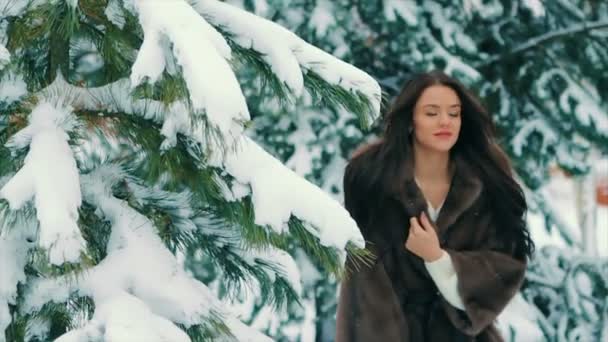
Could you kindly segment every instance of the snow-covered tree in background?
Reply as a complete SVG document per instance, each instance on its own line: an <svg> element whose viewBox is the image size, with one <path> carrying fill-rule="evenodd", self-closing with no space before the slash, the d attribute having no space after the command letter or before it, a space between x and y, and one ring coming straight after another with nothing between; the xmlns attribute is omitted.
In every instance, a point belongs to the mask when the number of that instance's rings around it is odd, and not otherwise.
<svg viewBox="0 0 608 342"><path fill-rule="evenodd" d="M503 147L509 153L526 191L531 213L542 213L548 231L557 231L566 245L572 246L571 257L583 258L585 243L580 239L582 227L570 224L545 187L551 168L557 167L583 179L599 155L608 155L608 96L605 90L608 85L608 3L601 1L435 0L413 1L389 0L362 1L352 0L226 0L289 28L308 41L365 70L378 80L389 99L396 94L404 81L416 72L439 68L456 77L479 93L495 119ZM348 111L320 109L314 99L303 98L304 103L293 110L274 109L281 118L278 125L268 114L276 105L263 100L252 104L254 136L292 168L340 199L343 167L354 148L371 135L359 129L358 118ZM568 306L562 307L558 303L573 305L585 296L570 301L550 294L580 293L574 288L555 287L551 290L535 281L538 269L555 267L555 274L566 274L564 286L572 286L573 273L547 261L546 251L539 251L538 258L543 267L531 267L525 294L529 301L538 305L532 319L538 321L545 317L542 331L547 339L569 338L583 331L597 338L601 327L608 325L605 316L588 324ZM323 303L317 311L316 341L331 341L333 328L327 324L335 315L335 302L327 302L315 294L335 291L335 283L314 280L305 292L312 303ZM596 290L590 292L596 303L606 303L601 288L606 288L606 279L597 271L607 263L600 259L599 265L585 269ZM547 318L550 310L561 310L558 315L571 317L562 323ZM534 291L546 294L554 304L544 305ZM509 327L505 326L507 336L518 339L509 333ZM287 319L284 323L287 330L292 323ZM302 312L298 311L291 314L301 318ZM379 126L374 126L371 133L377 133Z"/></svg>
<svg viewBox="0 0 608 342"><path fill-rule="evenodd" d="M363 124L373 121L380 108L380 87L369 75L309 44L278 25L220 1L71 0L67 1L0 0L0 271L0 341L197 341L222 338L256 342L270 339L240 321L227 300L246 292L259 293L258 305L280 308L297 300L302 291L297 264L286 251L294 246L327 273L339 278L347 251L367 261L361 236L353 220L337 201L281 164L244 133L250 119L248 99L270 97L276 108L294 108L305 99L339 111L347 110ZM281 121L275 109L268 120Z"/></svg>
<svg viewBox="0 0 608 342"><path fill-rule="evenodd" d="M533 312L531 316L537 323L544 336L544 340L551 341L604 341L608 339L608 260L575 253L568 249L559 248L552 246L543 246L530 266L522 291L523 295L529 302L535 304L531 308ZM520 340L516 332L514 336L514 341ZM526 330L518 333L526 335Z"/></svg>
<svg viewBox="0 0 608 342"><path fill-rule="evenodd" d="M495 119L504 146L509 153L524 184L538 195L530 197L547 214L548 226L555 226L569 242L576 246L579 242L551 205L539 190L545 184L551 166L558 166L576 176L587 173L596 158L589 158L592 153L608 154L608 119L606 104L608 97L603 90L608 85L608 3L587 0L571 1L509 1L443 0L415 1L291 0L241 1L231 0L291 28L307 40L364 69L377 79L389 97L396 94L404 81L415 72L439 68L456 77L480 93ZM323 141L311 148L316 159L328 149L334 149ZM350 128L357 129L357 120L350 120ZM348 155L351 148L341 150ZM358 136L351 132L348 136Z"/></svg>

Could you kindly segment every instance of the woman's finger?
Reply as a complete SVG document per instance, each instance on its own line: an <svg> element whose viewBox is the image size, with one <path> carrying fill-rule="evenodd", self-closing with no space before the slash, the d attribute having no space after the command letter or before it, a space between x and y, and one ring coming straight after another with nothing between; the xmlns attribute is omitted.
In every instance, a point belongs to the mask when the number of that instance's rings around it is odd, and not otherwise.
<svg viewBox="0 0 608 342"><path fill-rule="evenodd" d="M411 219L410 217L410 232L417 233L419 229L421 229L420 225L416 217L412 217Z"/></svg>
<svg viewBox="0 0 608 342"><path fill-rule="evenodd" d="M414 231L413 227L410 227L408 233L408 238L407 238L408 240L415 234Z"/></svg>
<svg viewBox="0 0 608 342"><path fill-rule="evenodd" d="M421 217L422 228L426 230L434 230L434 229L427 216L425 212L422 212Z"/></svg>

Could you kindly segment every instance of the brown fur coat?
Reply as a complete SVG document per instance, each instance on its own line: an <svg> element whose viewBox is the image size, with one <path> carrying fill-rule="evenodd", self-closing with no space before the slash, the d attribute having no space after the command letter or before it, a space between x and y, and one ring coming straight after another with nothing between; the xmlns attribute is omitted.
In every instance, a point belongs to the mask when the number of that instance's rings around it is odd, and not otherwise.
<svg viewBox="0 0 608 342"><path fill-rule="evenodd" d="M497 316L519 289L523 280L527 262L514 257L512 251L498 240L495 233L496 223L501 214L490 212L481 181L463 160L455 157L455 173L449 192L435 224L442 248L450 254L458 279L458 291L464 303L465 311L457 309L441 297L421 258L406 250L404 246L409 228L408 217L420 214L420 208L426 209L426 202L411 174L407 177L405 186L390 194L362 193L357 185L355 167L351 164L346 167L344 183L345 205L358 224L366 241L366 245L378 258L373 266L359 268L342 281L338 306L336 342L355 342L396 341L401 342L504 341L493 323ZM353 268L352 262L348 258L346 267ZM413 173L412 166L408 172Z"/></svg>

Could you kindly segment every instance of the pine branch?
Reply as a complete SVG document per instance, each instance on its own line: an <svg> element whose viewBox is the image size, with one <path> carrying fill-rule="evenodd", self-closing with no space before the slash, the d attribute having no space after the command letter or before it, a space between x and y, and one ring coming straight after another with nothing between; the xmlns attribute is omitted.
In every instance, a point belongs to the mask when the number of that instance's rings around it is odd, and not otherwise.
<svg viewBox="0 0 608 342"><path fill-rule="evenodd" d="M372 123L368 120L371 115L368 114L373 112L373 107L370 100L363 94L359 92L354 93L339 86L330 84L324 80L316 73L312 70L309 70L304 77L304 84L311 94L316 105L327 107L337 108L339 105L358 116L360 121L360 126L364 129L369 129Z"/></svg>
<svg viewBox="0 0 608 342"><path fill-rule="evenodd" d="M69 76L69 50L70 41L72 36L79 26L79 11L75 8L71 7L67 2L62 1L57 3L51 12L48 18L50 30L49 35L49 67L47 77L48 84L52 82L59 71L64 75Z"/></svg>
<svg viewBox="0 0 608 342"><path fill-rule="evenodd" d="M542 46L563 38L571 38L572 36L590 31L604 28L608 28L608 20L600 20L602 21L590 22L584 22L581 24L576 24L569 27L549 32L536 37L531 38L524 43L519 45L512 49L502 54L493 56L476 64L475 67L477 69L486 68L499 62L503 62L516 56L522 55L529 50L542 47Z"/></svg>
<svg viewBox="0 0 608 342"><path fill-rule="evenodd" d="M218 317L209 320L206 325L197 325L186 328L186 326L178 324L179 327L187 333L190 338L192 342L209 342L216 341L222 337L222 340L226 340L233 337L232 333L231 333L229 328L223 321L220 317Z"/></svg>
<svg viewBox="0 0 608 342"><path fill-rule="evenodd" d="M261 234L263 238L256 237L253 243L263 249L272 244L284 244L285 238L279 237L269 238L268 230L253 223L253 217L248 214L237 216L233 222L225 220L220 208L227 206L218 200L201 200L194 198L188 198L167 191L157 190L146 192L145 184L133 177L115 189L114 195L129 202L134 209L154 222L160 237L168 248L174 253L178 250L185 251L201 250L223 271L225 286L230 294L238 294L245 285L251 285L251 277L257 280L262 291L264 303L280 308L286 303L298 302L297 295L289 283L281 278L279 271L274 264L261 262L252 265L241 257L243 243L241 233L237 227L244 225ZM87 221L83 234L89 242L93 259L98 261L105 256L105 247L107 243L108 225L95 218L91 207L86 204L81 212L86 215L81 221ZM211 229L229 237L215 236L204 233ZM269 279L268 272L277 273L276 280ZM193 209L205 203L206 208ZM234 213L239 211L230 209L226 211Z"/></svg>
<svg viewBox="0 0 608 342"><path fill-rule="evenodd" d="M337 250L329 247L323 246L319 243L318 238L314 236L304 227L304 223L293 216L289 221L290 233L301 245L304 251L316 260L320 264L322 268L332 273L338 280L349 272L354 271L349 269L345 270L341 259ZM369 265L373 261L373 256L368 250L357 248L349 242L346 247L346 251L353 259L355 268L365 265Z"/></svg>
<svg viewBox="0 0 608 342"><path fill-rule="evenodd" d="M134 116L117 113L104 115L115 120L114 127L118 127L117 136L127 138L131 143L131 150L135 147L142 148L147 158L139 158L141 164L132 164L133 175L152 185L168 170L171 177L167 188L177 190L184 185L193 190L199 203L207 203L217 216L227 218L226 224L241 227L243 237L248 245L260 248L270 245L280 248L285 248L287 244L287 236L282 236L272 232L269 228L259 226L254 223L254 216L253 207L249 197L244 198L242 202L226 202L221 195L219 188L213 179L213 174L210 169L201 167L193 163L193 159L185 153L185 146L180 144L174 148L161 154L158 149L162 140L157 127L148 120ZM290 231L295 237L297 241L303 245L306 251L335 276L340 277L343 271L337 252L328 247L321 246L317 238L308 232L299 220L293 219L289 223ZM175 250L175 246L192 243L190 236L177 234L171 227L168 217L155 214L156 220L160 227L163 239L171 250ZM350 248L356 258L364 262L367 255L364 251ZM99 117L93 113L88 111L79 113L88 117ZM142 214L152 214L152 212L145 210ZM170 229L174 233L169 233L166 229Z"/></svg>
<svg viewBox="0 0 608 342"><path fill-rule="evenodd" d="M336 108L341 106L358 117L360 126L364 129L368 129L372 125L369 121L370 113L374 110L371 102L364 94L347 90L337 85L330 84L312 70L308 70L304 75L304 85L312 97L314 106ZM260 52L252 49L246 49L237 44L233 43L230 45L238 60L242 62L247 66L255 70L255 75L261 80L261 88L269 95L278 100L280 108L284 110L290 105L294 104L296 100L293 93L275 74L268 63L264 61L263 56Z"/></svg>
<svg viewBox="0 0 608 342"><path fill-rule="evenodd" d="M259 282L264 303L279 307L298 301L299 287L285 274L294 269L280 266L293 261L284 254L276 262L259 251L257 257L248 259L247 248L276 247L286 249L298 242L321 265L338 277L343 273L343 251L322 245L312 229L293 217L289 222L290 232L280 234L268 227L256 224L251 196L232 202L224 198L226 192L221 180L229 184L233 179L222 170L206 166L204 143L194 137L206 136L214 140L213 127L197 112L191 122L174 117L176 113L192 115L186 84L183 77L166 74L153 85L143 85L131 94L127 79L135 54L141 43L142 32L138 22L131 27L128 20L121 30L104 15L106 1L78 0L78 6L71 6L65 1L47 3L15 19L9 30L11 52L17 52L14 64L25 76L28 89L34 92L51 82L56 84L33 95L38 99L61 99L76 108L75 114L85 125L69 133L71 148L86 155L77 160L81 178L104 162L115 162L125 166L124 180L111 184L112 208L119 207L145 223L145 230L163 253L192 249L197 245L210 255L218 257L217 267L223 270L225 279L234 284L245 284L254 279ZM79 209L79 229L88 245L80 264L50 265L45 250L34 249L25 271L29 281L55 281L54 286L69 286L69 291L51 290L62 295L52 298L62 303L47 303L41 310L14 312L14 336L25 335L29 318L50 321L53 328L48 337L55 338L77 326L75 319L90 320L95 309L91 299L77 295L79 277L87 277L85 270L94 270L107 257L110 232L111 210L86 191L107 190L103 185L81 192L88 197ZM367 75L347 79L356 69L319 51L310 50L319 52L320 60L302 62L304 82L293 88L304 86L319 104L327 106L342 106L360 116L363 127L368 125L367 116L374 117L379 93L372 78ZM0 165L0 179L16 170L28 149L13 151L3 145L21 124L12 119L27 118L18 111L0 119L0 160L11 160ZM290 102L290 90L274 73L262 54L254 50L236 49L241 57L261 76L271 92ZM86 41L83 49L103 59L103 75L94 81L69 69L75 43ZM185 329L194 341L210 340L230 333L224 317L212 310L210 316L201 317L200 325ZM239 238L228 242L203 230L199 221L220 218L215 223ZM57 75L64 75L69 82L81 81L86 84L120 81L101 88L76 88ZM143 196L133 189L132 180L158 194L140 202ZM189 188L193 194L183 203L173 203L165 197L179 194ZM11 223L10 215L6 201L0 201L0 221ZM348 244L347 251L363 262L369 254ZM322 61L329 61L331 76L336 69L342 69L337 80L324 74ZM19 299L41 298L30 293L18 295ZM115 144L104 144L104 140L125 144L114 151ZM364 94L366 87L374 99L368 99ZM116 179L108 172L103 179ZM167 253L166 260L173 260L171 253ZM204 125L203 129L194 128L196 124ZM90 133L99 134L100 142ZM198 228L188 232L187 226ZM22 309L25 304L15 306Z"/></svg>
<svg viewBox="0 0 608 342"><path fill-rule="evenodd" d="M288 105L293 104L295 100L293 94L290 90L275 74L268 63L264 61L262 54L255 50L244 48L237 44L232 39L228 39L230 36L228 33L222 32L229 43L233 53L238 57L234 60L237 60L255 71L254 74L260 81L260 88L268 93L273 95L278 100L279 104L282 108L286 108Z"/></svg>

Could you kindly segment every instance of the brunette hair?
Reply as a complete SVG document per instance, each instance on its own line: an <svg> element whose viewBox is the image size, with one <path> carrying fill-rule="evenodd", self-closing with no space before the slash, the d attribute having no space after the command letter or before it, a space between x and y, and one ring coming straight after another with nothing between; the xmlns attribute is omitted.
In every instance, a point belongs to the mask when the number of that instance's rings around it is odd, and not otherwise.
<svg viewBox="0 0 608 342"><path fill-rule="evenodd" d="M356 172L350 171L350 177L355 177L357 186L362 191L388 193L404 185L408 177L412 178L412 166L405 163L413 154L412 137L414 108L418 99L426 88L435 85L448 86L456 92L461 102L462 123L459 138L450 152L451 156L459 155L483 182L489 209L501 218L497 222L497 234L501 240L510 247L519 258L532 257L534 246L525 219L527 206L522 188L514 179L508 157L496 141L495 127L487 111L475 95L457 80L440 71L434 71L419 74L407 81L389 109L384 116L384 135L377 141L359 148L353 156L347 168L356 169Z"/></svg>

